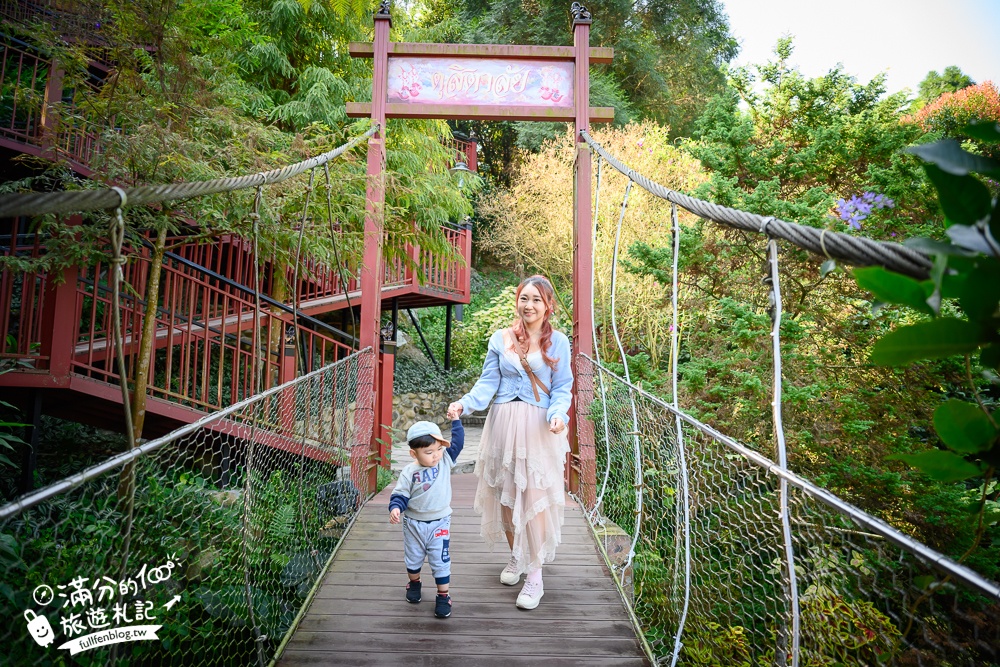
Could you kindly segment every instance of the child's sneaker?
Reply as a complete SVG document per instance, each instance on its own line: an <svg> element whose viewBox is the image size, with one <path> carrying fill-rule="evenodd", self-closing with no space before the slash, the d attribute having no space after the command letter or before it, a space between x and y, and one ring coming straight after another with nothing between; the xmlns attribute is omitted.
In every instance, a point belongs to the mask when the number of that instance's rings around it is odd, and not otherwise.
<svg viewBox="0 0 1000 667"><path fill-rule="evenodd" d="M439 618L446 618L450 616L452 612L452 604L450 594L439 594L436 596L435 607L435 616Z"/></svg>
<svg viewBox="0 0 1000 667"><path fill-rule="evenodd" d="M500 575L500 579L501 583L508 586L512 586L518 584L520 580L520 576L517 558L512 555L508 563Z"/></svg>
<svg viewBox="0 0 1000 667"><path fill-rule="evenodd" d="M421 600L421 582L419 581L410 581L406 587L406 600L411 603L419 603Z"/></svg>

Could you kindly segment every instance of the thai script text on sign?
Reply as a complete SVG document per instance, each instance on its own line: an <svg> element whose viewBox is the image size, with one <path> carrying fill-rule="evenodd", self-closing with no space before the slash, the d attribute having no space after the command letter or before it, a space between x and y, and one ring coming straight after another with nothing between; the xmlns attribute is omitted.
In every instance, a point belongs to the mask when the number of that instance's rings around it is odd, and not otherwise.
<svg viewBox="0 0 1000 667"><path fill-rule="evenodd" d="M574 103L573 95L574 63L515 59L418 57L394 56L389 59L388 88L388 103L498 105L518 105L572 107Z"/></svg>

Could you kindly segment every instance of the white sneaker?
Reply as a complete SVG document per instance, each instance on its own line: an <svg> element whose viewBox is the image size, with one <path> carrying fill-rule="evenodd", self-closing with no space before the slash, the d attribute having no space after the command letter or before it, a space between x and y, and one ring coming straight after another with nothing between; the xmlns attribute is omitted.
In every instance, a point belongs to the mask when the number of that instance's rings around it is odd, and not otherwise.
<svg viewBox="0 0 1000 667"><path fill-rule="evenodd" d="M501 583L508 586L512 586L518 584L520 580L520 574L517 559L512 555L508 563L500 575L500 579Z"/></svg>
<svg viewBox="0 0 1000 667"><path fill-rule="evenodd" d="M519 608L529 610L537 607L544 593L542 581L536 582L526 580L524 585L516 600L516 606Z"/></svg>

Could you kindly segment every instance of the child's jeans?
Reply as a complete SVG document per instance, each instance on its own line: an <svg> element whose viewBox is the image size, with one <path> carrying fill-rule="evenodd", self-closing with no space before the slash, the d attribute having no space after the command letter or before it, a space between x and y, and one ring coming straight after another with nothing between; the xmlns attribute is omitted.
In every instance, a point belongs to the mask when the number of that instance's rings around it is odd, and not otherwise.
<svg viewBox="0 0 1000 667"><path fill-rule="evenodd" d="M435 584L440 585L449 583L451 562L449 549L450 541L450 515L442 518L430 521L421 521L407 517L404 513L402 520L404 543L404 557L407 573L418 574L426 557L435 578Z"/></svg>

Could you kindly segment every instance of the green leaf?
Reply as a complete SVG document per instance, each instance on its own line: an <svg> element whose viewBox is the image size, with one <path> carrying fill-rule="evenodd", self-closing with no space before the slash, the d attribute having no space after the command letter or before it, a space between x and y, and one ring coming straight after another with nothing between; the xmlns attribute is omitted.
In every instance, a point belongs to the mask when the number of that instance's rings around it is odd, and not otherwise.
<svg viewBox="0 0 1000 667"><path fill-rule="evenodd" d="M1000 244L1000 197L998 197L990 214L990 218L988 227L990 235L992 236L993 240Z"/></svg>
<svg viewBox="0 0 1000 667"><path fill-rule="evenodd" d="M995 314L1000 303L1000 263L994 262L980 264L969 273L966 282L966 287L962 292L959 301L962 308L971 320L985 320L990 318Z"/></svg>
<svg viewBox="0 0 1000 667"><path fill-rule="evenodd" d="M898 328L880 339L873 347L871 357L873 363L884 366L905 364L916 360L942 358L958 354L963 354L975 351L981 342L979 327L967 321L954 318L942 318Z"/></svg>
<svg viewBox="0 0 1000 667"><path fill-rule="evenodd" d="M1000 164L995 160L970 153L961 148L960 143L953 139L945 139L937 142L908 147L905 152L914 154L935 165L945 172L958 176L962 176L971 173L978 173L995 177L1000 174Z"/></svg>
<svg viewBox="0 0 1000 667"><path fill-rule="evenodd" d="M961 246L979 253L990 255L994 255L994 249L987 238L986 229L978 225L974 225L954 224L946 219L946 233L953 242Z"/></svg>
<svg viewBox="0 0 1000 667"><path fill-rule="evenodd" d="M968 175L954 175L930 163L923 166L928 176L938 191L939 201L945 216L954 224L972 225L988 216L992 205L990 193L987 187L975 177Z"/></svg>
<svg viewBox="0 0 1000 667"><path fill-rule="evenodd" d="M821 266L820 273L821 277L825 277L836 269L837 267L836 261L832 259L827 259Z"/></svg>
<svg viewBox="0 0 1000 667"><path fill-rule="evenodd" d="M970 137L991 143L1000 143L1000 123L980 121L969 124L961 132Z"/></svg>
<svg viewBox="0 0 1000 667"><path fill-rule="evenodd" d="M954 482L964 480L978 475L982 472L980 466L969 462L956 454L947 451L935 450L911 455L893 455L886 458L901 460L917 468L934 480L946 482Z"/></svg>
<svg viewBox="0 0 1000 667"><path fill-rule="evenodd" d="M980 357L980 363L984 368L995 369L1000 369L1000 344L994 343L983 348Z"/></svg>
<svg viewBox="0 0 1000 667"><path fill-rule="evenodd" d="M935 428L940 438L950 449L963 454L973 454L989 449L997 434L987 415L975 404L955 399L950 399L935 410L933 420Z"/></svg>
<svg viewBox="0 0 1000 667"><path fill-rule="evenodd" d="M964 256L971 257L976 255L976 253L955 245L921 237L909 238L903 242L904 246L923 252L928 255L941 254L952 256Z"/></svg>
<svg viewBox="0 0 1000 667"><path fill-rule="evenodd" d="M934 311L926 301L933 291L933 283L929 281L918 281L907 276L889 271L885 268L876 266L855 269L854 274L859 286L873 293L877 300L886 302L905 305L929 315L935 315Z"/></svg>

